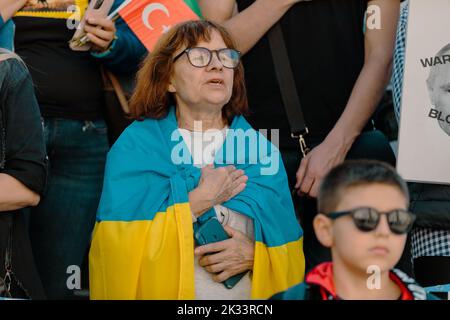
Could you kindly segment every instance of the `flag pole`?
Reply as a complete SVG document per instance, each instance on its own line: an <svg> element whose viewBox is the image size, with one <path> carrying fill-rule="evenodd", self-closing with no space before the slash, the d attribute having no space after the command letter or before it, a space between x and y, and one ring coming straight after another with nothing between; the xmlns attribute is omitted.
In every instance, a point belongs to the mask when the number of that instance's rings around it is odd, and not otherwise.
<svg viewBox="0 0 450 320"><path fill-rule="evenodd" d="M133 1L131 0L125 0L119 7L110 14L109 14L107 18L109 20L113 20L117 14L118 17L119 10L120 11L125 7Z"/></svg>

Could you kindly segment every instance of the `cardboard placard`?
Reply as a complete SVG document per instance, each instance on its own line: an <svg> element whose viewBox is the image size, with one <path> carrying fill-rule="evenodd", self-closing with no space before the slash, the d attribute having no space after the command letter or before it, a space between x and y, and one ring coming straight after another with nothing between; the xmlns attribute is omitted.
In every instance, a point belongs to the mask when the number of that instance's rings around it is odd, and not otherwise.
<svg viewBox="0 0 450 320"><path fill-rule="evenodd" d="M399 150L397 168L400 174L408 181L442 184L450 184L450 17L450 0L410 0L409 10L402 103L401 110L399 140Z"/></svg>

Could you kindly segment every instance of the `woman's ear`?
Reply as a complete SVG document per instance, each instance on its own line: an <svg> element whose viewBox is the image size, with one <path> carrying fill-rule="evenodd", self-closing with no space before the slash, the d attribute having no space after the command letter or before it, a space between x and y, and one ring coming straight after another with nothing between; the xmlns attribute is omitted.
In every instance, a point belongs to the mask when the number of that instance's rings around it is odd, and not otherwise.
<svg viewBox="0 0 450 320"><path fill-rule="evenodd" d="M168 85L167 91L171 93L175 93L177 90L176 91L176 86L173 75L172 75L169 80Z"/></svg>
<svg viewBox="0 0 450 320"><path fill-rule="evenodd" d="M177 92L176 91L176 89L174 85L173 84L172 80L171 79L168 85L168 92L173 93Z"/></svg>
<svg viewBox="0 0 450 320"><path fill-rule="evenodd" d="M322 245L329 248L333 245L333 227L332 229L333 224L332 220L325 215L320 213L314 218L313 223L313 225L315 232L317 238Z"/></svg>

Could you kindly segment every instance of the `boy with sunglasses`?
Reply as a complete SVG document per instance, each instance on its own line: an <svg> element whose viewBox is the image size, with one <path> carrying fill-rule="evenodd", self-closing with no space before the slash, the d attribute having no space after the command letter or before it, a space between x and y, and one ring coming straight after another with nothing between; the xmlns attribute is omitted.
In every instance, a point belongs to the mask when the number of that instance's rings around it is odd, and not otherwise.
<svg viewBox="0 0 450 320"><path fill-rule="evenodd" d="M407 234L411 229L416 217L408 211L409 196L406 184L391 166L378 161L360 160L358 161L348 161L335 168L326 176L321 185L318 198L318 208L320 213L315 217L313 224L317 238L325 246L331 248L332 262L323 263L312 269L305 278L305 282L276 295L272 299L362 300L421 300L433 298L412 279L402 272L393 268L401 257L405 245Z"/></svg>

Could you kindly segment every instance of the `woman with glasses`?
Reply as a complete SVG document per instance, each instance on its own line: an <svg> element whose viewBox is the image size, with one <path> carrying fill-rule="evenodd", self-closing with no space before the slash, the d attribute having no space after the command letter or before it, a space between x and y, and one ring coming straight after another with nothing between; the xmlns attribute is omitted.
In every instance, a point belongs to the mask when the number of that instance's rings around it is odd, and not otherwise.
<svg viewBox="0 0 450 320"><path fill-rule="evenodd" d="M90 277L91 299L238 299L265 298L303 279L304 263L302 248L302 231L296 220L288 189L286 174L277 149L263 136L253 130L243 117L248 109L240 55L226 31L217 25L206 21L184 22L171 29L160 41L139 72L137 87L131 101L132 116L137 120L122 135L109 153L103 190L90 255Z"/></svg>

